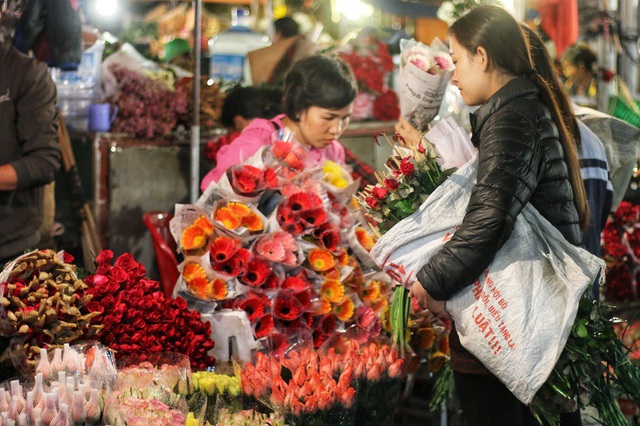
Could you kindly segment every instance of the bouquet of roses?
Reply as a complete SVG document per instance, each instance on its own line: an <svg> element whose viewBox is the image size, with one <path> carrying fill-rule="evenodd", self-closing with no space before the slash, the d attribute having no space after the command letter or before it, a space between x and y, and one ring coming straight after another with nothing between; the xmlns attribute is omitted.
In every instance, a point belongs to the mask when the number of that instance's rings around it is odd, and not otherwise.
<svg viewBox="0 0 640 426"><path fill-rule="evenodd" d="M194 369L202 369L214 364L215 360L207 353L215 345L210 336L210 323L202 322L200 313L189 310L185 301L181 298L169 299L165 297L158 282L146 278L146 269L129 254L123 254L113 261L113 252L105 249L96 258L97 268L95 274L87 276L84 281L88 286L87 293L93 296L87 308L91 312L97 313L91 320L96 324L101 324L103 328L96 338L105 345L117 351L118 356L135 355L145 357L157 352L175 352L188 355Z"/></svg>
<svg viewBox="0 0 640 426"><path fill-rule="evenodd" d="M401 40L400 45L402 51L401 55L399 93L401 115L411 123L418 130L425 131L429 123L437 114L454 67L447 48L437 37L430 46L425 45L414 40Z"/></svg>
<svg viewBox="0 0 640 426"><path fill-rule="evenodd" d="M398 98L395 92L388 87L389 74L394 70L394 63L386 45L372 35L367 35L363 37L358 37L340 51L340 55L344 61L348 63L354 73L358 86L358 94L355 100L352 120L359 121L374 118L381 121L390 121L395 120L399 117Z"/></svg>

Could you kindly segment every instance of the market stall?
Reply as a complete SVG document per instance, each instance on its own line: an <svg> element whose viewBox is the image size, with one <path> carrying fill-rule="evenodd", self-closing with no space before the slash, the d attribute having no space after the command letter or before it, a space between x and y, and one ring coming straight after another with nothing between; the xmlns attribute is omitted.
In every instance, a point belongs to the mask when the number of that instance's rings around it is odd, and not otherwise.
<svg viewBox="0 0 640 426"><path fill-rule="evenodd" d="M143 56L134 44L104 44L105 36L87 52L101 63L74 82L70 75L55 75L60 91L76 161L64 165L90 205L101 250L77 260L66 251L36 250L15 258L0 274L0 334L7 346L0 355L0 424L225 425L391 425L397 422L443 425L461 413L452 408L453 380L449 344L452 320L472 343L468 348L540 418L553 422L561 412L595 407L606 424L623 424L640 402L637 325L631 320L638 308L639 212L637 202L625 199L603 232L603 253L606 263L605 302L594 302L585 291L605 264L556 236L536 211L525 210L505 248L473 284L447 302L453 319L423 308L408 294L419 270L455 234L464 218L475 177L475 150L468 136L468 111L449 82L454 66L447 47L430 32L429 44L405 38L394 52L377 31L364 31L333 50L353 69L358 88L352 120L339 142L348 150L346 164L312 156L310 147L283 133L250 158L243 158L201 192L199 184L232 133L220 123L227 86L203 73L201 43L188 44L224 21L211 16L202 19L202 3L225 3L201 0L153 15L167 37L151 43L160 55L195 54L187 69ZM426 3L373 2L380 23L384 13L435 15L438 9ZM606 150L620 175L625 174L636 149L611 139ZM516 279L528 275L531 283L545 282L564 295L524 295ZM253 12L268 15L286 2L232 1L251 5ZM416 141L394 134L399 115L411 123L418 135ZM545 328L531 325L536 319L520 321L520 312L544 311ZM108 113L101 122L91 115L87 105L101 102ZM631 324L612 324L610 302L621 303L616 313ZM338 16L354 13L344 2L333 2ZM95 78L103 80L104 97L95 98ZM70 211L76 200L62 197L59 209ZM617 122L608 121L599 130L612 133ZM515 12L524 15L523 2L514 2ZM353 164L368 167L354 174ZM540 350L521 350L529 343Z"/></svg>

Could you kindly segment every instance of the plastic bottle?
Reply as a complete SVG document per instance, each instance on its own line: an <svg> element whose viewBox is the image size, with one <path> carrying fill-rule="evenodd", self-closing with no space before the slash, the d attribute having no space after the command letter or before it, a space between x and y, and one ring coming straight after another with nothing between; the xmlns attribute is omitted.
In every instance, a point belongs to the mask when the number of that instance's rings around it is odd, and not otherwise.
<svg viewBox="0 0 640 426"><path fill-rule="evenodd" d="M209 77L216 82L251 84L251 76L247 59L247 53L270 45L269 37L254 32L248 28L248 9L234 8L232 12L232 26L230 30L217 35L209 41L210 63Z"/></svg>

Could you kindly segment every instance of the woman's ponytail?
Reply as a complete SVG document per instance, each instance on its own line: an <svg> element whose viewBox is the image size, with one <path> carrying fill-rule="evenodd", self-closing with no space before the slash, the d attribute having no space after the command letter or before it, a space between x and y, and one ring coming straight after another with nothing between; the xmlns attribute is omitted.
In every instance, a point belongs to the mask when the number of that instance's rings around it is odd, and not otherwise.
<svg viewBox="0 0 640 426"><path fill-rule="evenodd" d="M548 84L537 72L532 73L527 73L527 77L537 86L540 92L541 99L550 111L560 134L560 140L563 150L565 163L567 164L570 182L573 189L574 203L578 213L580 223L580 227L584 232L590 225L590 211L586 192L580 171L580 167L575 145L571 136L571 133L565 124L561 110Z"/></svg>

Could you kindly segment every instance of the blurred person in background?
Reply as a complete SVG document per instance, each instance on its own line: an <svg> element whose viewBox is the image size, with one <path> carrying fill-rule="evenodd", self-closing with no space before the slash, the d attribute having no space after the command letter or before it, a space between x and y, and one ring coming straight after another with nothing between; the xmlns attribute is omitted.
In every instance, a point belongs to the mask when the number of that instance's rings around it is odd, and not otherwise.
<svg viewBox="0 0 640 426"><path fill-rule="evenodd" d="M26 0L20 20L16 29L14 44L18 50L26 54L32 51L35 58L51 66L65 70L76 70L81 61L82 53L82 24L78 11L78 0Z"/></svg>
<svg viewBox="0 0 640 426"><path fill-rule="evenodd" d="M585 43L577 43L569 48L563 55L561 61L563 74L566 79L565 86L568 92L572 96L585 98L595 98L597 94L597 58L595 54Z"/></svg>

